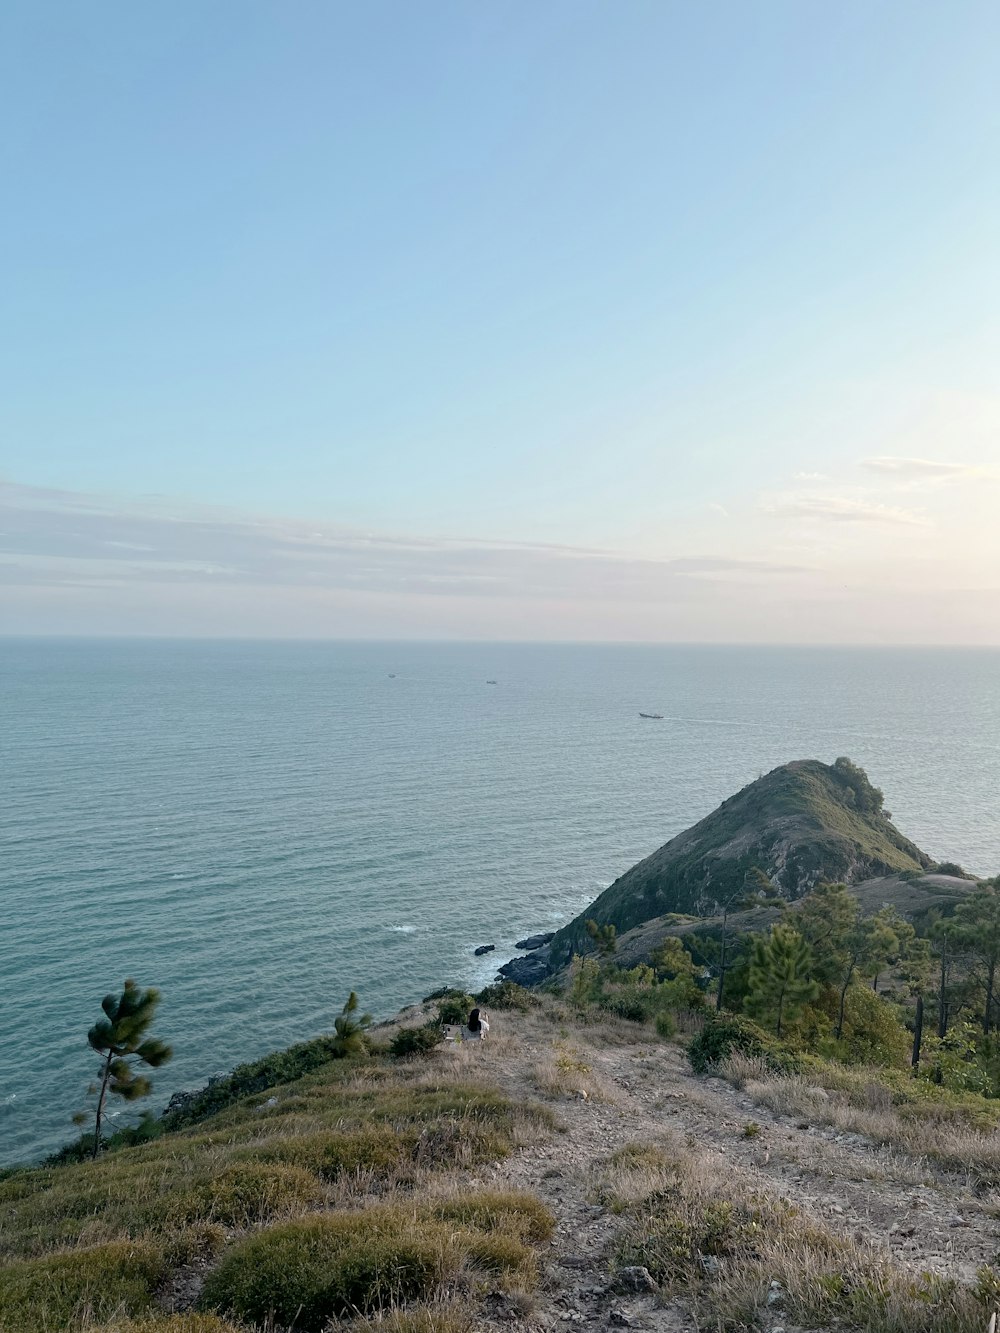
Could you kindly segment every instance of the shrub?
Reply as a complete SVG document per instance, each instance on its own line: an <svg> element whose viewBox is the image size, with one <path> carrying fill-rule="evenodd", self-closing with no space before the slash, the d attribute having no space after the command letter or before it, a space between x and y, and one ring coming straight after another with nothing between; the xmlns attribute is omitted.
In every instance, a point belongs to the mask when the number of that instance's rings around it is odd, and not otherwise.
<svg viewBox="0 0 1000 1333"><path fill-rule="evenodd" d="M538 1198L526 1192L510 1191L480 1190L475 1193L431 1205L434 1218L452 1221L490 1231L508 1231L533 1242L549 1241L554 1231L556 1219Z"/></svg>
<svg viewBox="0 0 1000 1333"><path fill-rule="evenodd" d="M436 1023L432 1022L419 1027L402 1028L394 1035L389 1046L389 1053L395 1058L403 1058L427 1053L443 1041L443 1033L441 1027ZM465 1021L464 1015L461 1021Z"/></svg>
<svg viewBox="0 0 1000 1333"><path fill-rule="evenodd" d="M690 1042L687 1049L692 1067L696 1073L703 1073L727 1059L734 1051L749 1056L763 1056L769 1054L773 1047L773 1039L756 1024L741 1016L730 1014L721 1014L708 1019L702 1030Z"/></svg>
<svg viewBox="0 0 1000 1333"><path fill-rule="evenodd" d="M960 864L948 861L937 863L933 868L933 873L948 876L960 878L973 878L964 869Z"/></svg>
<svg viewBox="0 0 1000 1333"><path fill-rule="evenodd" d="M284 1137L255 1149L255 1156L262 1161L286 1162L306 1169L330 1182L345 1174L360 1171L371 1171L379 1175L387 1175L408 1155L413 1143L413 1135L400 1135L388 1126L371 1126L355 1130L333 1131L318 1131L312 1134Z"/></svg>
<svg viewBox="0 0 1000 1333"><path fill-rule="evenodd" d="M166 1130L174 1130L206 1119L243 1098L284 1083L290 1083L340 1057L334 1036L324 1036L267 1055L256 1061L237 1066L230 1074L213 1080L201 1090L183 1096L177 1106L164 1112L163 1123Z"/></svg>
<svg viewBox="0 0 1000 1333"><path fill-rule="evenodd" d="M599 998L598 1003L600 1008L624 1020L639 1023L648 1021L656 1010L657 1000L652 990L629 985L613 987Z"/></svg>
<svg viewBox="0 0 1000 1333"><path fill-rule="evenodd" d="M127 1242L116 1243L15 1262L0 1269L0 1327L23 1333L43 1333L70 1326L86 1315L103 1321L121 1312L143 1314L153 1306L153 1290L165 1274L162 1253L152 1245Z"/></svg>
<svg viewBox="0 0 1000 1333"><path fill-rule="evenodd" d="M487 986L475 997L478 1004L486 1009L507 1010L526 1012L540 1004L540 1000L529 990L508 979Z"/></svg>
<svg viewBox="0 0 1000 1333"><path fill-rule="evenodd" d="M202 1304L247 1320L263 1322L269 1319L312 1333L322 1330L330 1319L350 1312L365 1312L432 1295L444 1277L449 1257L454 1259L454 1239L444 1225L421 1224L400 1210L370 1209L361 1214L329 1214L283 1224L258 1233L233 1246L207 1280L202 1295Z"/></svg>
<svg viewBox="0 0 1000 1333"><path fill-rule="evenodd" d="M655 1027L658 1035L665 1040L672 1038L676 1034L677 1026L674 1018L668 1011L663 1011L656 1016Z"/></svg>
<svg viewBox="0 0 1000 1333"><path fill-rule="evenodd" d="M203 1221L187 1225L167 1238L164 1253L166 1265L171 1268L183 1267L196 1262L215 1259L226 1244L226 1230L220 1223Z"/></svg>
<svg viewBox="0 0 1000 1333"><path fill-rule="evenodd" d="M200 1184L176 1201L170 1215L170 1222L182 1225L201 1220L215 1222L230 1227L247 1228L280 1216L302 1211L321 1202L325 1196L322 1187L313 1174L302 1166L250 1160L228 1167L218 1175Z"/></svg>
<svg viewBox="0 0 1000 1333"><path fill-rule="evenodd" d="M442 1024L465 1024L472 1009L476 1003L473 997L463 992L452 992L439 1003L437 1016L438 1022Z"/></svg>
<svg viewBox="0 0 1000 1333"><path fill-rule="evenodd" d="M845 1001L845 1015L844 1034L840 1042L833 1043L832 1053L854 1063L874 1064L902 1068L908 1066L912 1042L912 1037L897 1015L893 1006L866 986L856 985L848 989Z"/></svg>
<svg viewBox="0 0 1000 1333"><path fill-rule="evenodd" d="M515 1236L500 1232L492 1234L474 1234L462 1240L467 1262L473 1267L494 1274L510 1277L515 1276L526 1286L534 1286L538 1279L538 1266L536 1256L526 1244Z"/></svg>

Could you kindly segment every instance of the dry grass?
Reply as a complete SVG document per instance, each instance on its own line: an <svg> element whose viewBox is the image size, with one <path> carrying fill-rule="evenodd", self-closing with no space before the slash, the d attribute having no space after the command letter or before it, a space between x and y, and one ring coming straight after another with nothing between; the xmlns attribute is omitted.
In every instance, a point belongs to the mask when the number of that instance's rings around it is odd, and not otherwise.
<svg viewBox="0 0 1000 1333"><path fill-rule="evenodd" d="M805 1076L782 1076L769 1071L761 1060L734 1053L720 1068L720 1073L743 1091L754 1103L782 1115L858 1135L875 1145L905 1152L915 1158L986 1181L1000 1180L1000 1133L982 1124L977 1106L926 1095L918 1084L910 1095L886 1083L869 1071L831 1070L824 1080L834 1086L823 1086Z"/></svg>
<svg viewBox="0 0 1000 1333"><path fill-rule="evenodd" d="M372 1316L356 1319L343 1325L352 1333L472 1333L476 1323L474 1314L468 1305L460 1302L450 1301L431 1305L419 1305L405 1310L391 1309Z"/></svg>
<svg viewBox="0 0 1000 1333"><path fill-rule="evenodd" d="M997 1292L993 1273L984 1272L975 1290L929 1274L912 1277L871 1247L840 1238L751 1180L739 1181L728 1163L707 1157L677 1156L655 1145L642 1144L617 1153L604 1164L596 1179L597 1189L627 1216L613 1254L613 1267L645 1265L666 1295L683 1296L692 1306L700 1326L730 1333L759 1329L766 1313L805 1327L863 1328L870 1333L983 1333Z"/></svg>
<svg viewBox="0 0 1000 1333"><path fill-rule="evenodd" d="M88 1333L243 1333L237 1326L214 1315L188 1313L168 1315L163 1314L137 1320L123 1319L97 1325L85 1321L80 1327Z"/></svg>
<svg viewBox="0 0 1000 1333"><path fill-rule="evenodd" d="M472 1285L485 1279L527 1291L538 1276L533 1237L543 1228L544 1210L527 1196L490 1195L474 1217L445 1185L471 1167L493 1161L548 1133L556 1124L551 1110L536 1102L519 1101L493 1085L484 1049L414 1061L341 1061L237 1103L185 1130L84 1163L27 1169L0 1179L0 1333L53 1333L62 1328L120 1328L126 1333L223 1333L215 1310L186 1325L156 1315L156 1294L172 1273L189 1265L226 1268L234 1235L250 1241L320 1217L353 1217L361 1228L366 1218L419 1214L422 1242L409 1254L415 1274L431 1275L426 1286L419 1282L405 1291L437 1297L442 1282ZM390 1305L393 1295L376 1272L367 1288L362 1274L358 1290L376 1292L372 1306ZM435 1308L420 1327L452 1329L455 1313ZM395 1261L394 1242L383 1239L387 1273ZM361 1266L368 1253L362 1244L351 1251Z"/></svg>
<svg viewBox="0 0 1000 1333"><path fill-rule="evenodd" d="M534 1089L545 1097L553 1099L580 1099L614 1104L619 1100L613 1083L593 1068L585 1052L564 1042L556 1042L553 1047L540 1053L531 1066L530 1076Z"/></svg>

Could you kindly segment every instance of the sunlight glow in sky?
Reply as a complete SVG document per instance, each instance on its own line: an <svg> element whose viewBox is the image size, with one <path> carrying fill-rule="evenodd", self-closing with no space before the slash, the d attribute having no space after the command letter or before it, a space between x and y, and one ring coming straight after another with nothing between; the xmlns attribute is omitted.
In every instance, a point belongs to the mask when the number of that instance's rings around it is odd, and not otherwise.
<svg viewBox="0 0 1000 1333"><path fill-rule="evenodd" d="M1000 6L980 0L840 4L578 0L280 5L253 0L86 6L10 0L0 18L0 168L6 188L0 219L0 633L50 633L1000 644Z"/></svg>

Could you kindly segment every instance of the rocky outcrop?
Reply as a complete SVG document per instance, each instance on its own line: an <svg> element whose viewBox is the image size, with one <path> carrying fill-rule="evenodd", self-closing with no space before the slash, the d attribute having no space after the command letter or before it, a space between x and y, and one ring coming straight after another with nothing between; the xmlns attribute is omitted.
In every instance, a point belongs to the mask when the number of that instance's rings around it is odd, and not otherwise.
<svg viewBox="0 0 1000 1333"><path fill-rule="evenodd" d="M515 943L515 947L519 949L529 951L538 949L550 943L556 933L553 931L537 934L528 937Z"/></svg>
<svg viewBox="0 0 1000 1333"><path fill-rule="evenodd" d="M474 949L474 956L481 956L493 951L497 948L495 944L489 944L480 946Z"/></svg>
<svg viewBox="0 0 1000 1333"><path fill-rule="evenodd" d="M528 987L540 984L551 972L548 947L542 947L525 957L514 958L499 968L499 975L520 985Z"/></svg>

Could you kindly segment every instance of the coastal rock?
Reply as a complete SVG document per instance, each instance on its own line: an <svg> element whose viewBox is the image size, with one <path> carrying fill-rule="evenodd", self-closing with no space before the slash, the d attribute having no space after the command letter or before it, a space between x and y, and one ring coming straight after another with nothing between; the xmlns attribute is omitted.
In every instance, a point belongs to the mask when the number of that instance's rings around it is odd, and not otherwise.
<svg viewBox="0 0 1000 1333"><path fill-rule="evenodd" d="M494 943L477 947L474 951L474 956L481 956L495 950L496 946Z"/></svg>
<svg viewBox="0 0 1000 1333"><path fill-rule="evenodd" d="M499 968L499 975L520 985L528 987L539 984L549 976L550 969L546 950L535 952L526 957L513 959Z"/></svg>
<svg viewBox="0 0 1000 1333"><path fill-rule="evenodd" d="M536 950L550 943L554 936L555 932L551 931L533 935L526 938L515 943L516 948L528 951Z"/></svg>

